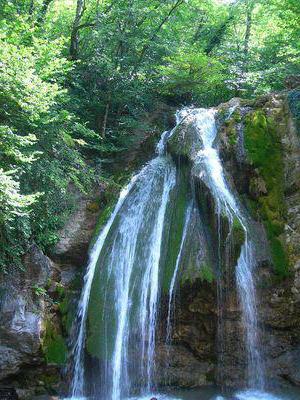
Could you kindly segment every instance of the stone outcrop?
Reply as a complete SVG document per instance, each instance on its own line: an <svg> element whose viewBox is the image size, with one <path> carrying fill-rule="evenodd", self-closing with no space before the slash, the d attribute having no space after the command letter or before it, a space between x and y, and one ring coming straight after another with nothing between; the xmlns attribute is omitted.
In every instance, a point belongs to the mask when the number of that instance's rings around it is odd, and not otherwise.
<svg viewBox="0 0 300 400"><path fill-rule="evenodd" d="M102 200L99 196L94 199L90 199L79 197L77 210L61 233L61 239L51 254L51 260L33 243L23 260L24 271L18 269L0 277L0 395L2 387L15 389L19 399L31 399L36 395L43 395L63 393L66 388L62 373L67 359L67 344L68 336L76 308L76 299L80 293L82 270L87 257L87 250L93 234L100 210L98 203Z"/></svg>
<svg viewBox="0 0 300 400"><path fill-rule="evenodd" d="M300 201L300 147L297 111L300 97L294 92L283 92L262 97L253 102L235 99L218 107L217 122L219 131L217 144L228 179L233 191L237 192L244 206L253 219L252 226L256 231L257 243L257 254L256 279L258 291L259 331L262 342L263 355L266 363L266 373L269 384L292 385L299 385L300 367L297 363L300 341L300 315L299 292L300 270L299 249L300 227L299 223ZM192 317L185 341L182 341L181 312L188 317L190 308L203 288L203 282L197 280L198 289L189 296L189 304L186 303L185 292L180 292L176 307L177 312L172 346L172 351L176 353L176 345L180 354L182 345L191 352L194 361L206 362L204 355L194 350L195 343L201 344L201 337L206 337L211 351L207 360L213 367L213 381L234 387L241 385L245 377L243 375L246 365L241 312L237 299L234 281L230 286L223 309L223 348L218 348L217 341L222 339L217 337L217 310L211 313L211 321L215 321L210 335L203 326L196 329L197 322ZM176 129L169 143L169 149L175 160L187 160L192 165L202 144L196 130L191 123L192 117L187 116ZM214 298L216 307L216 290L213 283L205 282ZM202 302L203 311L209 303L209 296L203 296ZM183 355L181 369L187 368L183 361L188 359ZM199 367L199 377L203 373ZM211 373L207 370L207 375L211 377Z"/></svg>
<svg viewBox="0 0 300 400"><path fill-rule="evenodd" d="M1 322L0 327L0 379L18 373L24 365L37 364L40 360L40 356L39 352L42 334L42 329L43 315L45 311L45 304L42 298L36 295L35 291L39 288L44 288L52 272L51 262L36 246L32 246L25 258L24 264L26 268L26 272L15 271L14 282L8 281L3 277L1 283L1 301L0 318Z"/></svg>

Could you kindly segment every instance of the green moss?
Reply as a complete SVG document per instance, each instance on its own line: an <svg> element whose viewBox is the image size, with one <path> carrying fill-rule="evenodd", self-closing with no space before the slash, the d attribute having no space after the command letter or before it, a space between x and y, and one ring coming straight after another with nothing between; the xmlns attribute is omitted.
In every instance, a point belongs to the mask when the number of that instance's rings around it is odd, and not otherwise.
<svg viewBox="0 0 300 400"><path fill-rule="evenodd" d="M115 201L113 201L105 207L101 213L98 221L95 228L93 236L90 243L89 248L90 248L94 245L101 230L108 220L113 210L115 205L116 199L113 200Z"/></svg>
<svg viewBox="0 0 300 400"><path fill-rule="evenodd" d="M177 259L180 249L185 221L185 216L188 204L189 188L189 171L187 166L182 165L178 172L178 182L179 182L175 191L172 195L171 201L172 205L172 213L170 217L170 223L166 254L163 272L162 285L162 289L164 293L168 292L176 264Z"/></svg>
<svg viewBox="0 0 300 400"><path fill-rule="evenodd" d="M215 277L212 267L208 264L204 264L201 268L200 273L200 279L203 281L208 281L206 282L211 283L214 281Z"/></svg>
<svg viewBox="0 0 300 400"><path fill-rule="evenodd" d="M100 216L95 228L94 233L89 246L91 248L94 244L101 230L108 220L117 202L120 191L125 184L129 181L130 176L129 172L125 171L124 173L114 177L114 180L110 180L106 189L105 190L105 202L106 204L101 211ZM98 209L102 207L99 206Z"/></svg>
<svg viewBox="0 0 300 400"><path fill-rule="evenodd" d="M73 322L75 317L76 311L76 307L75 302L71 301L72 294L67 294L59 304L58 307L62 317L61 319L62 323L62 326L64 333L69 334L71 330Z"/></svg>
<svg viewBox="0 0 300 400"><path fill-rule="evenodd" d="M54 385L58 384L60 382L60 378L59 374L46 374L41 376L41 380L46 384L44 385L48 388L50 388Z"/></svg>
<svg viewBox="0 0 300 400"><path fill-rule="evenodd" d="M101 281L99 272L97 268L95 273L92 285L90 299L88 309L88 332L86 346L88 353L93 356L100 358L103 353L102 342L101 340L102 324L100 316L104 305L102 293L103 289L101 286ZM105 277L101 278L105 280Z"/></svg>
<svg viewBox="0 0 300 400"><path fill-rule="evenodd" d="M240 109L237 108L232 114L231 118L237 123L240 123L242 121L242 117L241 114Z"/></svg>
<svg viewBox="0 0 300 400"><path fill-rule="evenodd" d="M257 110L247 115L245 122L245 146L247 153L249 159L258 172L266 184L267 194L261 196L257 201L257 208L258 212L261 217L266 228L267 234L269 240L274 267L277 274L283 277L288 275L289 269L289 263L287 254L283 257L284 250L280 243L278 237L283 231L285 220L284 187L284 168L282 156L282 148L280 138L276 128L275 122L261 110Z"/></svg>
<svg viewBox="0 0 300 400"><path fill-rule="evenodd" d="M274 236L270 236L270 246L273 262L276 268L276 270L279 276L286 276L287 272L286 268L289 264L289 261L285 250L282 244L278 238Z"/></svg>
<svg viewBox="0 0 300 400"><path fill-rule="evenodd" d="M228 138L229 144L232 146L236 145L238 137L237 133L236 126L234 119L232 119L228 122L226 131Z"/></svg>
<svg viewBox="0 0 300 400"><path fill-rule="evenodd" d="M57 331L56 327L53 325L51 321L48 321L46 325L42 348L44 353L45 358L47 363L54 363L62 365L66 362L67 356L67 347L64 339L61 334Z"/></svg>
<svg viewBox="0 0 300 400"><path fill-rule="evenodd" d="M114 340L116 329L116 317L114 311L114 289L111 285L107 273L109 273L107 270L99 271L99 261L95 273L92 285L88 309L88 331L86 344L86 348L89 354L100 359L104 358L105 354L111 355L113 351ZM109 327L109 332L105 326L105 322L103 318L103 312L105 308L106 314L110 316Z"/></svg>
<svg viewBox="0 0 300 400"><path fill-rule="evenodd" d="M245 240L245 231L241 223L237 217L234 217L231 229L231 233L233 241L235 246L241 247Z"/></svg>
<svg viewBox="0 0 300 400"><path fill-rule="evenodd" d="M229 136L229 142L231 146L235 146L237 144L238 138L237 124L241 122L241 115L240 110L237 109L232 115L231 118L231 124L230 129L228 134Z"/></svg>
<svg viewBox="0 0 300 400"><path fill-rule="evenodd" d="M236 109L229 118L224 121L226 135L228 139L230 146L235 146L237 143L238 139L237 124L241 122L241 114L239 109ZM228 114L228 109L227 112Z"/></svg>
<svg viewBox="0 0 300 400"><path fill-rule="evenodd" d="M57 283L55 289L55 291L58 295L60 299L63 299L64 298L66 294L66 290L64 286L61 284Z"/></svg>

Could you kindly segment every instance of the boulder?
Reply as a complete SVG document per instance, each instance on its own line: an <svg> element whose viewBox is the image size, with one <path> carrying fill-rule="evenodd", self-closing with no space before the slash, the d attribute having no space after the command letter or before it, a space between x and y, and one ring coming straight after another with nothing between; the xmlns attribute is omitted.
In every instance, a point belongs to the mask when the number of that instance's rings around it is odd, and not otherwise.
<svg viewBox="0 0 300 400"><path fill-rule="evenodd" d="M51 261L42 252L36 245L32 245L24 259L25 271L16 271L12 274L1 276L0 287L1 294L0 311L0 380L17 373L26 365L39 364L41 356L40 352L42 329L42 325L45 309L45 304L43 299L38 295L43 289L51 275L52 267Z"/></svg>

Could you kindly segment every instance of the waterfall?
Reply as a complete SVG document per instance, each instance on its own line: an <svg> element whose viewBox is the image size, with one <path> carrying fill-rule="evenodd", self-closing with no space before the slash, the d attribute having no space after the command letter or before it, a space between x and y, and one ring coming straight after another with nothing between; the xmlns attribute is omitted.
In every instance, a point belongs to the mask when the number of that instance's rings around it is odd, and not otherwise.
<svg viewBox="0 0 300 400"><path fill-rule="evenodd" d="M257 319L255 286L253 274L254 254L248 221L242 210L237 198L233 195L226 181L221 161L218 154L217 149L213 147L217 134L214 109L196 109L191 111L194 116L194 122L201 138L203 147L196 156L195 163L200 169L200 178L206 183L210 190L216 203L216 208L219 222L222 213L226 214L231 226L236 217L245 232L245 239L236 268L236 281L243 317L244 326L246 331L247 369L248 375L247 380L248 386L262 389L264 385L264 372L263 361L260 353L259 346Z"/></svg>
<svg viewBox="0 0 300 400"><path fill-rule="evenodd" d="M137 177L135 176L128 185L121 192L115 209L92 248L89 255L89 260L86 273L84 279L84 283L79 302L76 318L75 332L73 335L75 338L72 350L72 357L74 360L74 365L73 378L71 388L72 397L79 397L83 395L84 383L84 348L86 336L86 322L91 288L97 262L106 238L118 212L122 206L125 199L135 182Z"/></svg>
<svg viewBox="0 0 300 400"><path fill-rule="evenodd" d="M101 274L100 293L98 293L102 298L103 309L99 311L101 322L101 330L98 334L99 340L104 341L101 349L104 369L102 381L106 396L113 400L118 400L123 396L128 396L132 388L134 374L141 383L141 392L151 390L152 375L154 366L155 338L159 293L159 268L164 222L170 194L176 182L176 169L170 157L163 153L168 132L164 132L157 147L158 156L144 167L121 193L119 200L109 220L103 229L91 251L78 311L77 338L73 347L74 371L72 386L72 397L81 397L85 395L84 380L84 351L88 310L93 281ZM130 354L132 347L134 341L135 354Z"/></svg>
<svg viewBox="0 0 300 400"><path fill-rule="evenodd" d="M89 392L85 384L85 348L91 346L96 353L100 363L99 368L98 396L112 400L120 400L133 394L142 395L152 393L154 380L156 335L161 291L160 272L163 268L163 243L167 240L167 231L170 203L177 184L175 163L166 152L166 143L176 132L176 127L171 131L164 132L157 146L157 156L143 167L141 171L133 177L128 185L122 190L118 201L107 223L103 228L91 250L82 292L79 302L74 335L75 339L72 351L72 357L74 361L72 387L71 393L73 398L84 398ZM214 146L217 133L214 109L189 109L185 108L176 114L177 127L186 117L190 116L201 140L201 149L194 155L192 172L205 182L215 201L218 219L225 214L231 226L237 218L245 233L245 239L236 268L236 280L244 321L248 363L248 384L259 389L263 386L263 365L259 349L259 339L257 333L257 319L255 286L253 276L254 252L249 223L237 198L228 185L217 150ZM188 230L196 204L193 200L186 205L180 245L168 290L167 331L167 342L171 340L171 317L173 312L176 283L182 260ZM97 320L96 332L90 322L91 312Z"/></svg>

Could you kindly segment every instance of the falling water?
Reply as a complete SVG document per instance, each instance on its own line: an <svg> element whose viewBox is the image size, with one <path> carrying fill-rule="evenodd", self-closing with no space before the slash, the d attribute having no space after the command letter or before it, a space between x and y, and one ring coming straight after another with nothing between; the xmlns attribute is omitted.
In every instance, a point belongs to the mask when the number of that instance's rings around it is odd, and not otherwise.
<svg viewBox="0 0 300 400"><path fill-rule="evenodd" d="M167 329L166 342L169 343L171 338L171 332L172 328L171 323L171 317L174 312L174 293L175 285L182 257L182 255L185 243L192 211L193 203L188 205L185 215L185 219L183 231L179 251L177 257L175 266L169 289L168 311L167 320Z"/></svg>
<svg viewBox="0 0 300 400"><path fill-rule="evenodd" d="M84 350L86 335L89 301L93 291L93 282L101 272L101 280L97 295L101 298L103 309L98 311L101 316L101 327L98 336L101 341L101 356L104 368L102 383L106 396L113 400L117 400L130 394L135 377L141 382L141 390L150 391L154 366L155 336L159 294L159 269L164 222L170 193L176 182L176 169L170 157L163 154L168 132L164 132L157 148L158 156L144 167L121 193L119 200L108 222L100 234L91 252L83 290L78 309L78 330L77 337L73 350L73 356L75 361L72 394L73 398L85 395L84 380Z"/></svg>
<svg viewBox="0 0 300 400"><path fill-rule="evenodd" d="M255 285L253 275L254 253L248 225L247 221L237 200L231 192L229 187L226 181L222 166L217 150L213 147L217 132L215 120L215 110L197 109L192 111L195 118L195 124L202 140L203 148L197 155L196 165L200 168L200 176L210 189L216 203L217 216L220 221L221 213L225 213L231 226L235 218L237 218L245 233L245 241L242 247L241 252L236 269L236 279L246 333L246 343L248 363L248 386L262 389L264 385L264 373L263 364L259 349L259 341L258 334Z"/></svg>
<svg viewBox="0 0 300 400"><path fill-rule="evenodd" d="M166 153L166 142L175 133L175 129L163 133L157 148L158 155L139 172L122 191L113 213L99 235L91 251L77 314L76 337L73 348L74 369L73 373L72 390L73 398L84 397L87 393L85 386L84 354L87 337L93 334L93 322L89 319L90 308L96 304L96 313L98 321L97 330L94 339L100 364L100 373L98 395L113 400L118 400L129 396L133 393L146 394L152 390L155 359L156 329L160 295L160 274L162 246L167 231L164 227L168 225L170 196L176 186L176 167L172 160ZM199 172L199 176L207 185L215 200L218 217L225 213L231 225L236 217L245 231L245 239L236 269L236 280L242 308L245 328L249 371L249 384L260 389L263 384L263 369L258 345L255 289L252 270L253 258L253 249L247 221L236 198L232 193L226 181L218 152L213 146L217 133L214 110L195 109L191 110L185 108L176 115L177 125L183 119L192 114L196 128L202 141L202 149L198 153L194 161L195 167ZM169 289L169 295L167 325L167 335L170 339L171 325L171 317L176 281L181 262L193 206L189 204L186 210L181 242Z"/></svg>
<svg viewBox="0 0 300 400"><path fill-rule="evenodd" d="M83 395L84 385L84 348L86 336L86 322L91 288L97 262L106 238L118 212L122 206L125 199L136 181L137 177L135 176L128 185L121 191L118 202L110 218L98 237L89 254L89 260L86 273L84 279L84 283L79 302L78 307L75 326L76 330L74 334L75 339L72 351L72 357L74 360L74 367L73 378L71 387L72 393L72 397L78 397Z"/></svg>

